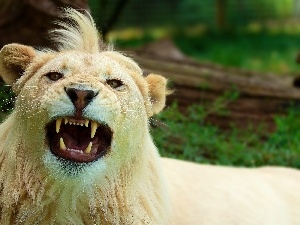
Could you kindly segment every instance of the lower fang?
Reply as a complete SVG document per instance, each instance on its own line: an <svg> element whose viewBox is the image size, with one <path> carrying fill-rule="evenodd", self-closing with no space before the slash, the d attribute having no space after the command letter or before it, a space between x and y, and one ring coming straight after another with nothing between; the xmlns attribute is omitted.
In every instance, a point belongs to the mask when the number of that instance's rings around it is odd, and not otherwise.
<svg viewBox="0 0 300 225"><path fill-rule="evenodd" d="M60 144L59 142L60 146L61 151L62 150L66 150L67 149L64 142L62 136L60 139Z"/></svg>
<svg viewBox="0 0 300 225"><path fill-rule="evenodd" d="M92 142L91 141L85 150L84 153L85 153L89 154L91 151L92 146Z"/></svg>

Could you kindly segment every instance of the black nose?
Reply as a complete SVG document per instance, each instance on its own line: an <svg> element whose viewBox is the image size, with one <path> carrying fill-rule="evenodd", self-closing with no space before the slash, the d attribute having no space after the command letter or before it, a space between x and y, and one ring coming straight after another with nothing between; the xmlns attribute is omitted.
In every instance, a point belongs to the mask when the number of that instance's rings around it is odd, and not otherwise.
<svg viewBox="0 0 300 225"><path fill-rule="evenodd" d="M76 109L76 113L80 112L81 115L81 112L91 101L98 93L92 90L79 90L75 88L65 88L65 90L69 97Z"/></svg>

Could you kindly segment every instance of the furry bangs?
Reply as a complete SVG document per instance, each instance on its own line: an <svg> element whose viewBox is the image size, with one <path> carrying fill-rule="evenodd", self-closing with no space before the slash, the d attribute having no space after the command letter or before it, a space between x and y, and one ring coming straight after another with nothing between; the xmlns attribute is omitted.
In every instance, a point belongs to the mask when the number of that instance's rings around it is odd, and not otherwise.
<svg viewBox="0 0 300 225"><path fill-rule="evenodd" d="M84 11L85 15L71 8L64 8L62 18L54 23L61 27L50 31L50 36L51 40L53 40L57 50L60 51L70 50L74 50L91 53L96 53L101 51L112 50L112 46L104 44L101 38L97 29L94 21L88 12Z"/></svg>

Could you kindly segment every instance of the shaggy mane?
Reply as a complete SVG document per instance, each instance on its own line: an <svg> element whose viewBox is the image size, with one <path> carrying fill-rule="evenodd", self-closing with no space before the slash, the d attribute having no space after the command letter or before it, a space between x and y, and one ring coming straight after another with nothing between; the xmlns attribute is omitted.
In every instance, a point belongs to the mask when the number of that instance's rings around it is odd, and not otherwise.
<svg viewBox="0 0 300 225"><path fill-rule="evenodd" d="M127 69L136 70L140 74L142 74L142 71L136 62L134 62L131 58L120 52L115 52L112 44L105 44L102 39L98 31L95 23L93 19L89 13L84 10L85 14L83 14L74 9L70 8L64 8L63 13L60 20L53 22L61 28L54 29L50 31L50 38L54 43L58 52L72 50L89 53L93 54L96 53L107 51L106 55L115 60L122 63ZM46 52L50 49L40 49Z"/></svg>
<svg viewBox="0 0 300 225"><path fill-rule="evenodd" d="M96 25L90 14L85 11L85 15L71 8L64 8L62 18L54 23L61 27L50 31L50 37L54 42L58 51L75 50L90 53L97 53L101 51L112 50L112 45L105 45L102 40L96 27Z"/></svg>

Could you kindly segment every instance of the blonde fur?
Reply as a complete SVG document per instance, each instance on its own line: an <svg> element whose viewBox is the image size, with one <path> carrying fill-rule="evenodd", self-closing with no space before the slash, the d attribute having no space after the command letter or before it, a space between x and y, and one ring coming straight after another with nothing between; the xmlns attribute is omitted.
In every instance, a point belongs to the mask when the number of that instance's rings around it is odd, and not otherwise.
<svg viewBox="0 0 300 225"><path fill-rule="evenodd" d="M0 125L0 224L131 224L138 225L142 224L161 225L175 224L228 225L236 224L251 225L300 225L300 196L297 192L300 188L300 176L297 170L278 168L251 169L239 169L197 165L181 161L160 158L149 133L149 117L161 111L165 104L165 97L169 92L166 87L167 80L161 76L153 74L144 77L140 68L133 60L104 46L100 41L93 20L72 9L66 9L65 16L68 22L57 23L63 28L54 30L57 51L44 49L36 50L27 46L16 44L7 45L0 52L0 76L12 86L17 96L14 112ZM109 153L91 163L76 163L60 160L51 153L46 133L48 124L58 118L74 115L74 106L66 92L66 88L76 88L80 90L92 90L98 93L82 112L84 117L99 122L104 122L114 131ZM110 87L107 82L110 78L122 81L124 85L117 89ZM49 80L46 75L53 72L63 74L62 78L56 81Z"/></svg>
<svg viewBox="0 0 300 225"><path fill-rule="evenodd" d="M99 37L99 34L96 28L93 20L90 15L86 12L86 16L79 12L70 8L64 9L63 20L55 22L62 28L54 29L49 33L52 34L52 38L57 47L58 51L73 50L84 52L93 53L97 53L101 51L108 50L108 49L104 44Z"/></svg>

